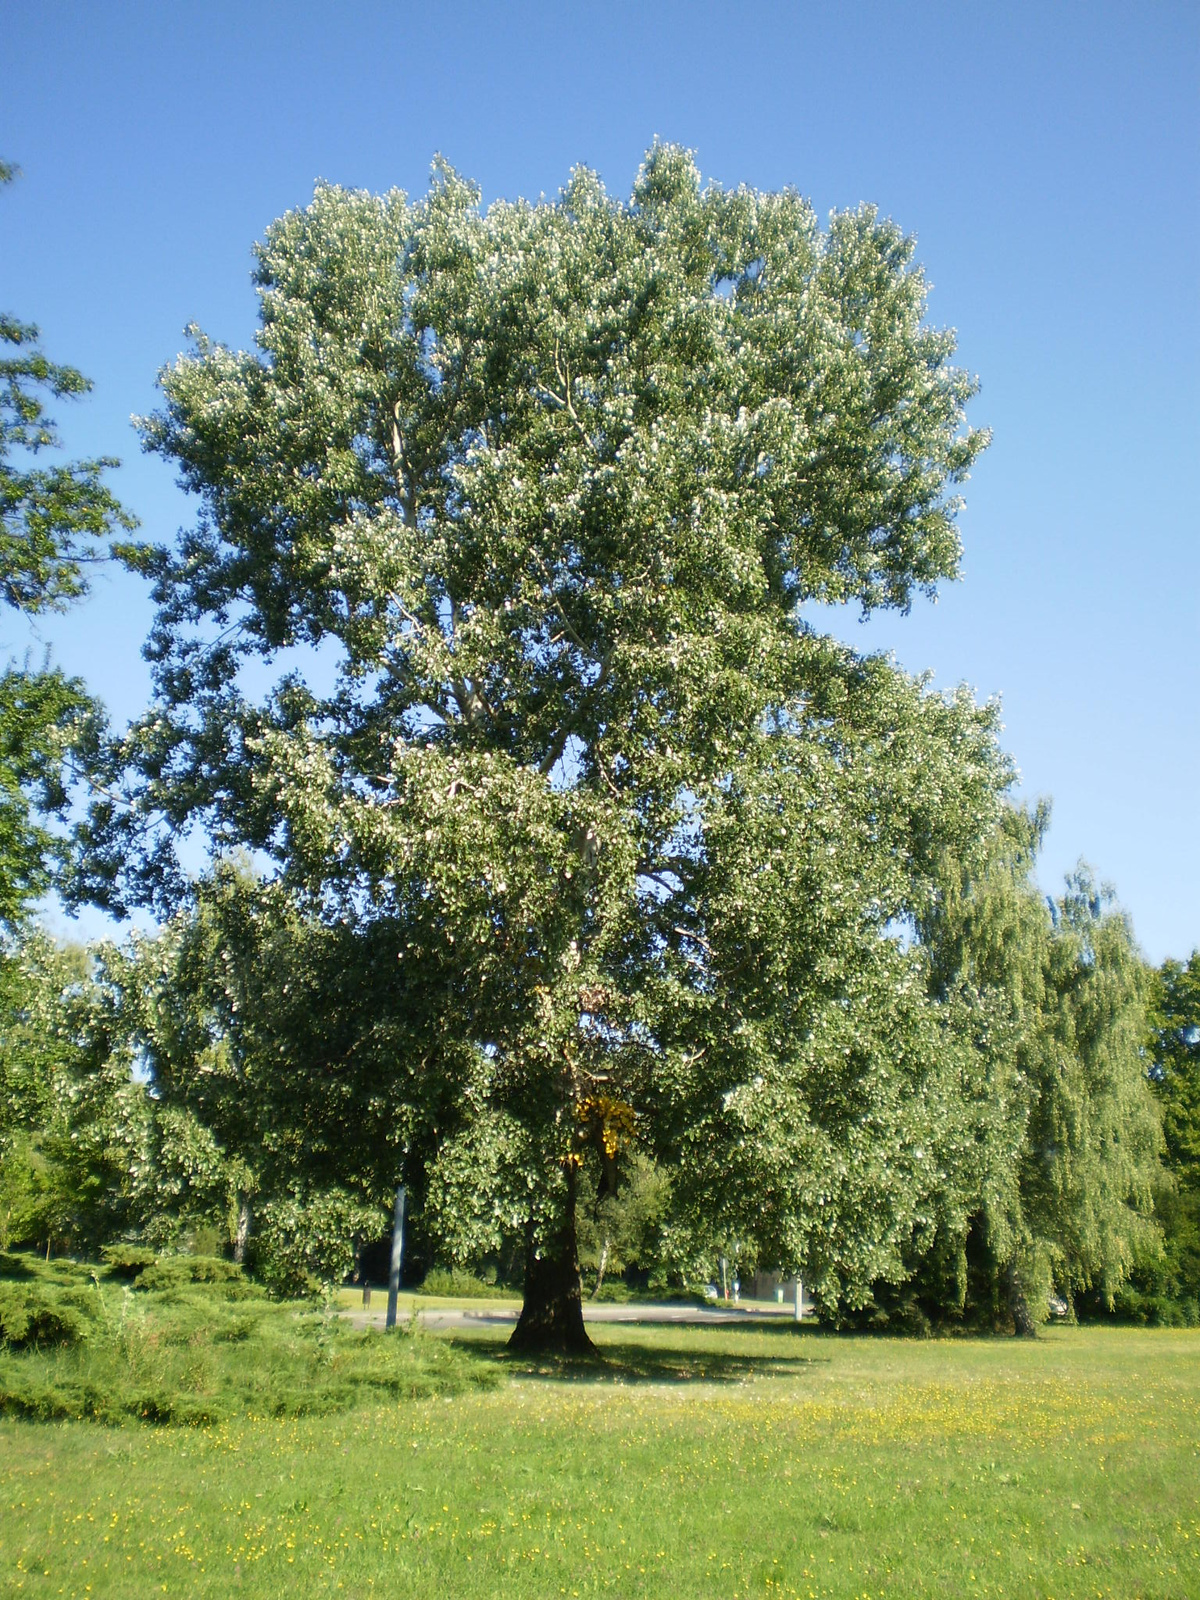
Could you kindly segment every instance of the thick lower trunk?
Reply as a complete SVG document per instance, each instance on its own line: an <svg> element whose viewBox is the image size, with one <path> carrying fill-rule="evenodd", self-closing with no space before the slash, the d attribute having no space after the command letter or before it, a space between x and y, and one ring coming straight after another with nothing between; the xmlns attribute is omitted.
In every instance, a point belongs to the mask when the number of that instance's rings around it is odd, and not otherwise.
<svg viewBox="0 0 1200 1600"><path fill-rule="evenodd" d="M509 1348L519 1352L575 1355L595 1353L584 1325L575 1220L575 1166L569 1165L566 1172L567 1193L558 1234L535 1251L531 1232L527 1242L522 1312L509 1342Z"/></svg>

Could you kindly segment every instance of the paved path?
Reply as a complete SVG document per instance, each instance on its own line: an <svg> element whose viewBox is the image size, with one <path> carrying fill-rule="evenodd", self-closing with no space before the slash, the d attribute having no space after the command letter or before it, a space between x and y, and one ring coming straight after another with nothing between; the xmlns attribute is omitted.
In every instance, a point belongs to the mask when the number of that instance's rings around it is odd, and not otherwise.
<svg viewBox="0 0 1200 1600"><path fill-rule="evenodd" d="M773 1305L701 1307L682 1303L584 1303L584 1322L703 1325L733 1325L765 1320L791 1320L794 1315L793 1307ZM421 1327L439 1331L514 1326L519 1312L513 1307L485 1304L477 1308L430 1308L417 1310ZM370 1310L352 1309L342 1313L357 1327L384 1327L386 1314L386 1299L382 1305L373 1305ZM410 1313L401 1308L398 1320L406 1322Z"/></svg>

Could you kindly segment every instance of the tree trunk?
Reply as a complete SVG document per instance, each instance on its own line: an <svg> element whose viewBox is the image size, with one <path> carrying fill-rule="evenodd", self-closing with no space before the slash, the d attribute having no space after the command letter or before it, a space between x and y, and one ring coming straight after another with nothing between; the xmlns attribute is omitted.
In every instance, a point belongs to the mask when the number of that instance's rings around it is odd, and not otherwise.
<svg viewBox="0 0 1200 1600"><path fill-rule="evenodd" d="M252 1222L252 1214L249 1196L243 1196L240 1202L233 1251L233 1259L236 1264L243 1265Z"/></svg>
<svg viewBox="0 0 1200 1600"><path fill-rule="evenodd" d="M599 1259L596 1284L590 1299L595 1300L598 1296L603 1283L610 1246L607 1234L603 1241Z"/></svg>
<svg viewBox="0 0 1200 1600"><path fill-rule="evenodd" d="M592 1355L595 1349L584 1327L575 1221L576 1175L574 1164L566 1165L566 1197L558 1233L536 1253L533 1244L531 1223L527 1239L523 1307L508 1347L518 1352L575 1355Z"/></svg>
<svg viewBox="0 0 1200 1600"><path fill-rule="evenodd" d="M1037 1326L1030 1312L1024 1292L1020 1285L1015 1261L1009 1263L1006 1273L1006 1281L1008 1308L1013 1320L1014 1332L1018 1337L1033 1338L1037 1336Z"/></svg>

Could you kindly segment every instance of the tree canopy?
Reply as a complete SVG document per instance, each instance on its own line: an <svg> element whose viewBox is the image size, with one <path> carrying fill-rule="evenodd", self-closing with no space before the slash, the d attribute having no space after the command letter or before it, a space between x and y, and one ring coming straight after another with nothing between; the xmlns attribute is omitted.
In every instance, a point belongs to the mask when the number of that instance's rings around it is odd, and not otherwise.
<svg viewBox="0 0 1200 1600"><path fill-rule="evenodd" d="M75 368L51 362L40 349L38 327L0 311L0 616L6 608L30 615L62 608L86 591L85 566L97 553L94 540L136 525L101 480L105 469L118 463L104 458L41 466L35 459L61 445L57 431L45 408L45 401L84 395L92 385ZM46 823L64 813L68 797L63 764L69 753L94 742L94 705L81 682L48 665L38 666L10 662L0 674L0 929L11 930L26 908L47 886L63 852L62 839ZM15 178L17 169L0 161L0 188Z"/></svg>
<svg viewBox="0 0 1200 1600"><path fill-rule="evenodd" d="M821 604L901 608L958 572L957 489L986 439L963 418L975 384L952 364L953 336L925 325L925 286L908 237L870 208L835 214L825 229L798 194L704 187L687 152L656 145L624 202L579 168L556 200L480 207L478 191L442 162L421 201L319 187L310 206L277 221L257 250L258 348L232 352L195 331L195 350L161 375L166 408L143 424L146 446L176 463L201 512L179 543L129 555L154 581L156 702L111 757L127 802L98 801L87 830L89 888L111 904L177 904L186 887L176 848L189 824L252 857L329 937L367 941L370 1007L394 1050L391 1084L424 1113L397 1117L396 1177L417 1168L432 1216L443 1206L466 1250L508 1229L525 1237L526 1295L518 1341L582 1344L574 1210L580 1171L634 1147L670 1166L680 1240L735 1234L772 1265L801 1267L825 1307L864 1305L878 1282L901 1282L944 1223L950 1167L969 1168L985 1087L964 1098L961 985L931 982L928 934L947 890L947 860L968 879L1004 830L1011 766L996 742L996 708L941 694L820 632ZM332 1045L312 1066L332 1090L350 1057Z"/></svg>

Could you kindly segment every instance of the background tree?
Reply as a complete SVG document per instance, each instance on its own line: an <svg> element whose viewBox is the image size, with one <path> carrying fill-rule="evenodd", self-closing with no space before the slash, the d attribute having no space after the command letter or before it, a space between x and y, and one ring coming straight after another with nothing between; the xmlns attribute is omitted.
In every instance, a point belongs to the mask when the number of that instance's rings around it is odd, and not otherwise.
<svg viewBox="0 0 1200 1600"><path fill-rule="evenodd" d="M653 1274L661 1287L665 1282L662 1228L669 1215L669 1179L666 1173L635 1149L631 1149L619 1175L610 1165L616 1158L603 1149L601 1161L583 1169L579 1213L579 1254L590 1297L596 1299L606 1283L624 1277L636 1287L648 1288Z"/></svg>
<svg viewBox="0 0 1200 1600"><path fill-rule="evenodd" d="M151 1201L152 1107L143 1085L133 1079L135 1048L123 991L112 982L102 954L79 946L64 948L32 929L8 955L3 971L5 1011L0 1060L0 1232L9 1244L88 1251L141 1226Z"/></svg>
<svg viewBox="0 0 1200 1600"><path fill-rule="evenodd" d="M99 983L86 952L60 950L28 927L29 906L50 885L66 853L65 835L52 824L65 816L72 770L96 747L98 710L81 681L27 659L0 669L0 1240L86 1246L122 1226L130 1197L132 1153L138 1145L141 1091L129 1084L129 1053L113 1034L112 994ZM44 402L83 395L91 386L76 369L50 362L38 345L38 328L0 311L0 607L29 616L62 608L86 592L85 566L98 555L96 540L136 525L101 481L109 458L43 465L44 453L56 451L60 441ZM0 161L0 188L14 179L17 169Z"/></svg>
<svg viewBox="0 0 1200 1600"><path fill-rule="evenodd" d="M487 1189L525 1233L527 1279L517 1342L584 1345L575 1236L577 1174L608 1128L678 1167L680 1203L711 1228L714 1205L749 1215L746 1236L805 1264L828 1302L863 1297L878 1276L901 1271L902 1243L918 1220L927 1127L941 1116L936 1017L896 923L924 893L937 830L991 828L1009 772L995 745L992 713L929 695L883 661L862 661L816 634L801 609L814 600L900 608L958 568L954 491L984 441L962 425L972 383L950 365L953 337L922 326L925 291L908 239L869 208L836 215L825 233L798 195L703 189L689 155L656 146L624 204L580 168L556 202L478 207L478 193L444 165L421 203L319 188L310 207L274 224L258 253L259 351L232 352L206 341L162 377L167 407L144 431L202 501L200 522L180 543L136 558L155 580L157 702L118 753L133 810L101 801L90 822L91 888L110 900L181 893L175 841L190 822L262 853L327 924L380 935L401 971L437 966L439 986L408 985L414 1037L443 1043L396 1071L436 1079L441 1104L429 1182ZM295 668L297 649L318 652L305 679Z"/></svg>
<svg viewBox="0 0 1200 1600"><path fill-rule="evenodd" d="M1200 951L1194 951L1186 963L1167 959L1152 980L1149 1014L1154 1069L1151 1076L1163 1114L1163 1130L1167 1161L1187 1186L1200 1186Z"/></svg>
<svg viewBox="0 0 1200 1600"><path fill-rule="evenodd" d="M1147 991L1145 970L1128 921L1109 887L1099 885L1082 862L1054 904L1056 931L1050 966L1052 1013L1047 1031L1053 1044L1052 1069L1039 1085L1038 1113L1027 1149L1026 1192L1041 1201L1040 1225L1061 1263L1060 1285L1069 1300L1086 1289L1096 1292L1107 1307L1141 1252L1158 1249L1158 1232L1149 1221L1162 1141L1160 1121L1148 1084L1143 1049Z"/></svg>
<svg viewBox="0 0 1200 1600"><path fill-rule="evenodd" d="M962 1110L954 1042L927 984L925 951L914 937L914 919L936 896L939 851L952 846L970 857L998 824L1009 767L994 743L992 710L928 694L888 665L827 649L822 692L789 727L770 758L740 769L707 819L703 859L689 879L694 903L671 914L706 945L682 939L656 975L660 1032L677 1050L660 1149L677 1167L672 1193L691 1219L696 1252L716 1234L741 1240L748 1257L787 1270L798 1265L811 1292L830 1317L870 1302L876 1283L904 1281L914 1240L928 1232L946 1161L961 1132Z"/></svg>
<svg viewBox="0 0 1200 1600"><path fill-rule="evenodd" d="M38 328L0 311L0 604L28 615L61 608L86 592L85 565L98 556L94 540L137 525L101 481L104 470L118 464L107 457L42 467L35 459L59 446L58 432L45 409L45 400L81 396L92 387L74 368L50 362L38 346ZM64 852L63 840L46 821L65 812L70 757L94 744L96 707L80 681L46 665L36 669L27 661L0 671L0 930L13 928L30 902L45 890ZM16 168L0 161L0 188L16 176Z"/></svg>
<svg viewBox="0 0 1200 1600"><path fill-rule="evenodd" d="M1162 1255L1140 1262L1129 1285L1118 1298L1118 1311L1139 1320L1196 1325L1200 1320L1200 952L1194 952L1186 964L1170 959L1149 975L1148 1036L1146 1049L1150 1064L1150 1082L1163 1116L1164 1170L1155 1189L1155 1210L1164 1234Z"/></svg>
<svg viewBox="0 0 1200 1600"><path fill-rule="evenodd" d="M926 1316L939 1317L948 1310L1029 1333L1044 1316L1052 1287L1069 1302L1085 1294L1108 1307L1137 1261L1158 1249L1158 1233L1151 1218L1161 1136L1141 1050L1146 1000L1144 969L1127 920L1082 864L1058 900L1046 902L1033 879L1036 854L1049 814L1044 807L1032 813L1010 810L987 855L968 868L947 854L942 887L920 929L930 954L930 983L944 1010L959 1077L955 1099L961 1111L953 1148L943 1163L944 1183L936 1225L908 1286Z"/></svg>

